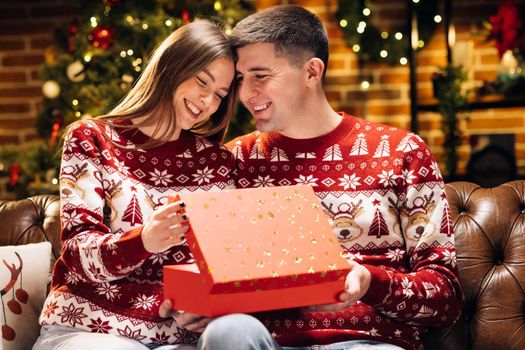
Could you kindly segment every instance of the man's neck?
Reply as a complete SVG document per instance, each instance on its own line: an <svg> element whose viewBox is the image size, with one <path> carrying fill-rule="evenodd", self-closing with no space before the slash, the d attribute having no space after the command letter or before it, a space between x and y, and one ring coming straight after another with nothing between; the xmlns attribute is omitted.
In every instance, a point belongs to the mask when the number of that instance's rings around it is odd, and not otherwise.
<svg viewBox="0 0 525 350"><path fill-rule="evenodd" d="M290 138L299 139L306 139L313 138L324 135L335 129L340 123L343 117L333 110L323 94L322 99L317 99L316 103L306 103L298 114L301 116L297 118L294 126L280 132L281 134Z"/></svg>

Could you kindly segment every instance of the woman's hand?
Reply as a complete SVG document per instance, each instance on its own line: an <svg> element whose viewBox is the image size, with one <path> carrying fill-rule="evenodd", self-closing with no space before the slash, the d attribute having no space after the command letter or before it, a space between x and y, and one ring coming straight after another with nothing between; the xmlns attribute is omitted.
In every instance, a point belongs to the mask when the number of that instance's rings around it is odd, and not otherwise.
<svg viewBox="0 0 525 350"><path fill-rule="evenodd" d="M148 222L144 225L141 236L144 247L149 253L156 253L164 251L176 245L182 245L185 241L185 237L184 233L189 229L188 223L188 219L183 209L185 205L182 201L170 203L155 210L152 214Z"/></svg>

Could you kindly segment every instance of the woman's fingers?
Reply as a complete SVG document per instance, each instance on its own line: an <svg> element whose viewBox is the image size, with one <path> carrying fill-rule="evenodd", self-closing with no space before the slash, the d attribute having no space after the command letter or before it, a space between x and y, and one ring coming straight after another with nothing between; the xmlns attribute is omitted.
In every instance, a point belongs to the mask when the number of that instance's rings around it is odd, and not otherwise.
<svg viewBox="0 0 525 350"><path fill-rule="evenodd" d="M185 207L185 203L182 201L177 201L179 202L169 203L167 204L162 206L155 210L152 216L154 219L161 220L167 217L174 215L183 211Z"/></svg>

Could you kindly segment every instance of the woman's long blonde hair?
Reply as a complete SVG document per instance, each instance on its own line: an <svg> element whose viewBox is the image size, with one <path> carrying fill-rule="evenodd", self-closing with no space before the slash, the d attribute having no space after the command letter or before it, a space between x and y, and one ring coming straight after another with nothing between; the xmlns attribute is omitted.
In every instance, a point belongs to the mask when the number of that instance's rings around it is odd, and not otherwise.
<svg viewBox="0 0 525 350"><path fill-rule="evenodd" d="M102 121L111 123L117 120L130 120L140 117L145 117L145 119L135 123L133 127L153 124L157 126L152 135L152 139L140 146L145 148L160 145L170 138L175 133L176 123L175 113L172 100L174 92L179 84L195 75L216 59L222 57L234 59L234 54L228 37L217 25L206 20L200 20L183 26L179 28L167 37L153 52L150 59L143 72L132 88L117 106L107 114L96 118ZM233 81L228 96L223 99L215 113L207 120L194 126L190 131L213 140L221 141L228 125L233 107L235 86ZM165 118L167 122L159 122Z"/></svg>

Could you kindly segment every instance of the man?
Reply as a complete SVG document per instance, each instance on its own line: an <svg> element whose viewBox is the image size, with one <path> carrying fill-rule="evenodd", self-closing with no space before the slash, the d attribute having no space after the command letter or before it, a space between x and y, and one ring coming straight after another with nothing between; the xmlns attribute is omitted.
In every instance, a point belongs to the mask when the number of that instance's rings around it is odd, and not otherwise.
<svg viewBox="0 0 525 350"><path fill-rule="evenodd" d="M261 332L253 318L236 315L219 318L206 326L208 320L180 319L180 324L191 330L206 329L201 338L200 347L215 349L219 343L237 349L252 348L307 347L330 344L330 349L423 349L419 337L429 327L450 325L459 317L462 304L462 292L457 277L453 232L442 179L438 167L426 145L417 135L391 127L365 121L333 110L328 103L323 88L323 80L328 62L328 41L326 32L319 18L301 6L277 6L254 14L239 22L233 31L232 38L238 54L237 70L240 100L253 115L258 131L235 139L227 145L238 160L238 188L303 184L312 185L326 213L333 223L333 229L351 266L339 304L259 313L254 315L268 329Z"/></svg>

